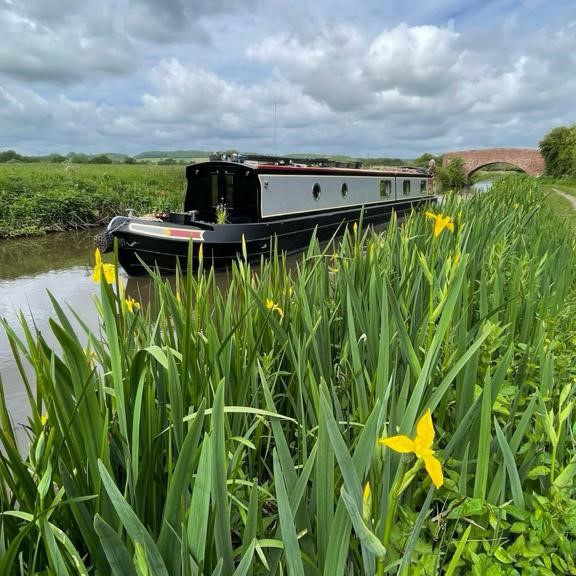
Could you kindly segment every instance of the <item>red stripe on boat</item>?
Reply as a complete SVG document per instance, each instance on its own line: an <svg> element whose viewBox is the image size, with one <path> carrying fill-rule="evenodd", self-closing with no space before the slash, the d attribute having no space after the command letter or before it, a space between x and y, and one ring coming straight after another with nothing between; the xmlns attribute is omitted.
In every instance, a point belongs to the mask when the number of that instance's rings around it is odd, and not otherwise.
<svg viewBox="0 0 576 576"><path fill-rule="evenodd" d="M196 240L203 240L203 235L204 231L198 230L191 230L171 228L164 228L164 234L173 237L184 238L188 238Z"/></svg>

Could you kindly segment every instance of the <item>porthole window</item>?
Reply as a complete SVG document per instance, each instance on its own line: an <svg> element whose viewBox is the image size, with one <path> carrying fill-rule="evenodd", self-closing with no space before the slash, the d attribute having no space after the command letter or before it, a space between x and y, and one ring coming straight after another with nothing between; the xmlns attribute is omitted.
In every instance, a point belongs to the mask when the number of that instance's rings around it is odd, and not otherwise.
<svg viewBox="0 0 576 576"><path fill-rule="evenodd" d="M411 185L410 180L404 180L403 183L403 194L405 195L409 195L410 193L410 189Z"/></svg>
<svg viewBox="0 0 576 576"><path fill-rule="evenodd" d="M319 184L317 183L315 183L313 187L313 191L312 192L314 200L318 201L320 198L321 192L321 188Z"/></svg>
<svg viewBox="0 0 576 576"><path fill-rule="evenodd" d="M341 190L341 194L343 198L346 198L348 195L348 187L347 183L342 183Z"/></svg>
<svg viewBox="0 0 576 576"><path fill-rule="evenodd" d="M380 196L383 197L389 197L391 194L392 189L391 182L390 180L380 180Z"/></svg>
<svg viewBox="0 0 576 576"><path fill-rule="evenodd" d="M421 194L426 194L427 192L427 184L426 180L420 180L420 190Z"/></svg>

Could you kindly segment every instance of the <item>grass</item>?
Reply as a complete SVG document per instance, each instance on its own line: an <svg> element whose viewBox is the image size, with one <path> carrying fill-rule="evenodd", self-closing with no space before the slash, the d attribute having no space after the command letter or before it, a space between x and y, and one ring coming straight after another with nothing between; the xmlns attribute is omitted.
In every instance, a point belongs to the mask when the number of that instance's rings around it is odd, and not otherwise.
<svg viewBox="0 0 576 576"><path fill-rule="evenodd" d="M558 190L566 194L576 196L576 184L570 181L547 178L543 178L542 188L546 196L546 203L554 214L557 219L564 222L566 227L572 235L576 233L576 210L569 200L557 193Z"/></svg>
<svg viewBox="0 0 576 576"><path fill-rule="evenodd" d="M380 233L358 227L348 231L340 244L320 248L314 240L295 271L288 268L285 259L276 253L256 271L243 261L233 266L227 291L219 291L212 270L178 277L175 289L154 273L155 301L147 310L128 309L121 286L102 283L97 305L103 322L98 334L86 330L87 344L72 329L67 312L55 300L52 327L61 347L54 350L28 325L22 340L6 325L14 355L34 367L34 385L21 369L30 402L29 450L22 456L2 397L0 404L0 573L227 575L494 574L567 574L576 573L575 430L572 418L576 392L573 350L575 341L575 242L545 203L534 179L513 176L465 202L450 196L441 208L456 226L433 237L433 223L420 212ZM377 442L383 436L420 434L419 418L430 409L435 431L433 448L442 464L445 484L436 491L419 458L397 453Z"/></svg>
<svg viewBox="0 0 576 576"><path fill-rule="evenodd" d="M138 213L180 208L183 202L185 187L184 166L111 165L99 166L68 164L0 164L0 238L6 237L82 228L106 223L111 217L133 207Z"/></svg>

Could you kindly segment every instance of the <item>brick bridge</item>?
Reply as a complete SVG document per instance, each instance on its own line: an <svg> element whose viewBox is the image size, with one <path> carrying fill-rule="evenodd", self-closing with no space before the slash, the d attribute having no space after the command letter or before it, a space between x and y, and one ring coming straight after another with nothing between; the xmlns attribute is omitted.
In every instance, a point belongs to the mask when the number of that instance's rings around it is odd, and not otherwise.
<svg viewBox="0 0 576 576"><path fill-rule="evenodd" d="M498 163L506 163L514 166L531 175L538 175L544 173L544 160L540 153L537 149L519 148L492 148L453 152L444 153L442 163L444 167L453 158L461 158L464 162L464 167L468 176L474 172L488 165Z"/></svg>

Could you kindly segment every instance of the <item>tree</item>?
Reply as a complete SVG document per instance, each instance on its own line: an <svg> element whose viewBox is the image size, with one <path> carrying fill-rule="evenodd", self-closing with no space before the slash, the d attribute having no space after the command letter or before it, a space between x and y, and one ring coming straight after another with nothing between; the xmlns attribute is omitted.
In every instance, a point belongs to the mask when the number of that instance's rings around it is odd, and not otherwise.
<svg viewBox="0 0 576 576"><path fill-rule="evenodd" d="M426 168L430 160L434 159L438 167L441 163L442 157L429 153L423 153L421 156L414 160L413 164L416 166Z"/></svg>
<svg viewBox="0 0 576 576"><path fill-rule="evenodd" d="M458 191L465 187L467 183L467 175L464 166L464 161L460 158L457 157L450 160L448 164L439 168L437 172L437 178L444 188Z"/></svg>
<svg viewBox="0 0 576 576"><path fill-rule="evenodd" d="M107 155L103 154L92 157L89 161L90 164L112 164L113 162Z"/></svg>
<svg viewBox="0 0 576 576"><path fill-rule="evenodd" d="M14 151L15 150L5 150L7 151L0 152L0 162L8 162L12 160L15 160L22 161L22 156Z"/></svg>
<svg viewBox="0 0 576 576"><path fill-rule="evenodd" d="M66 161L66 157L62 155L58 154L52 154L47 157L47 158L50 163L61 163L65 161Z"/></svg>
<svg viewBox="0 0 576 576"><path fill-rule="evenodd" d="M554 128L546 134L539 144L539 148L545 162L546 174L555 177L572 176L576 176L576 124L569 127L563 126Z"/></svg>

